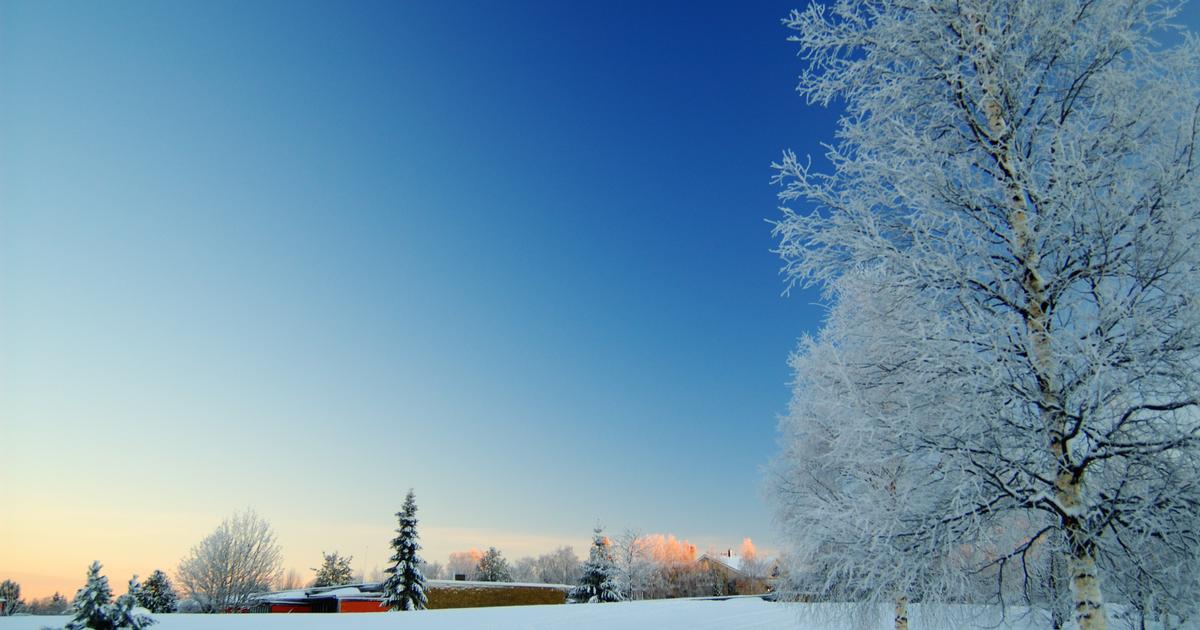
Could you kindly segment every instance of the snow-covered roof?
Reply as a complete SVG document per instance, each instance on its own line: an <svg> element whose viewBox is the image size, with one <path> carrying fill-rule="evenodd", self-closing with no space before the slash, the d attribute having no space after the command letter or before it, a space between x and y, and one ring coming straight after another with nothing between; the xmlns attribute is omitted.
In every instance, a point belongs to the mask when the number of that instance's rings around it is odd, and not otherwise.
<svg viewBox="0 0 1200 630"><path fill-rule="evenodd" d="M730 554L729 555L723 554L713 555L705 554L701 556L700 561L706 558L712 561L717 562L745 577L760 578L766 577L779 560L770 557L766 558L758 557L757 568L758 573L754 574L748 573L743 557Z"/></svg>
<svg viewBox="0 0 1200 630"><path fill-rule="evenodd" d="M735 571L742 572L742 557L735 555L726 555L708 556L706 553L703 557L709 557L709 559L719 562Z"/></svg>
<svg viewBox="0 0 1200 630"><path fill-rule="evenodd" d="M335 597L340 599L347 597L359 597L365 595L376 595L379 591L370 592L362 590L358 587L352 586L345 586L325 591L319 594L323 597Z"/></svg>
<svg viewBox="0 0 1200 630"><path fill-rule="evenodd" d="M382 582L367 583L308 588L257 594L254 599L265 602L300 602L312 599L332 598L337 599L380 598L382 593ZM571 589L571 585L536 583L495 582L446 580L427 580L427 587L446 589L490 589L516 587L526 587L543 588L566 591Z"/></svg>
<svg viewBox="0 0 1200 630"><path fill-rule="evenodd" d="M255 597L262 598L268 596L281 599L301 599L307 596L306 590L294 589L295 590L290 590L268 593L256 594Z"/></svg>
<svg viewBox="0 0 1200 630"><path fill-rule="evenodd" d="M551 588L558 589L569 589L574 588L569 585L544 583L509 582L470 581L450 580L427 580L428 586L471 588L525 587Z"/></svg>

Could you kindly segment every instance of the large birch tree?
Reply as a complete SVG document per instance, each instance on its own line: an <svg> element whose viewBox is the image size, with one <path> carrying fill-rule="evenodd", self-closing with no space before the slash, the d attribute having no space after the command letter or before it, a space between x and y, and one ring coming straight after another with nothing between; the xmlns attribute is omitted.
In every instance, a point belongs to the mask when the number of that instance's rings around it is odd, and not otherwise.
<svg viewBox="0 0 1200 630"><path fill-rule="evenodd" d="M1170 28L1176 4L1157 0L842 0L830 6L816 3L786 19L806 65L797 90L814 103L842 102L846 109L827 153L831 168L822 173L789 151L776 166L785 206L775 231L790 282L821 285L835 299L839 282L855 274L882 279L905 306L902 324L888 307L845 318L830 347L855 346L854 364L870 366L842 382L862 389L878 376L892 383L836 411L845 415L868 409L875 414L855 420L879 451L854 474L876 480L890 473L898 479L872 500L896 505L879 544L914 570L892 584L873 584L867 563L863 592L894 597L956 571L995 577L995 596L1007 599L1012 583L1027 598L1040 566L1062 559L1074 623L1086 630L1106 627L1105 590L1130 598L1196 600L1198 486L1200 371L1200 198L1195 150L1200 104L1200 44ZM813 347L802 347L797 372L798 399L784 425L785 463L825 410L810 408L801 389L813 380ZM814 483L782 466L781 515L798 518L787 502L807 495ZM949 564L913 566L923 531L934 535L924 547ZM880 330L906 342L903 348L885 342ZM958 556L936 545L956 539Z"/></svg>
<svg viewBox="0 0 1200 630"><path fill-rule="evenodd" d="M246 510L224 520L212 533L191 549L186 557L180 562L177 572L178 582L188 598L194 600L203 612L238 611L249 606L255 593L268 591L281 573L281 550L270 523L252 510Z"/></svg>

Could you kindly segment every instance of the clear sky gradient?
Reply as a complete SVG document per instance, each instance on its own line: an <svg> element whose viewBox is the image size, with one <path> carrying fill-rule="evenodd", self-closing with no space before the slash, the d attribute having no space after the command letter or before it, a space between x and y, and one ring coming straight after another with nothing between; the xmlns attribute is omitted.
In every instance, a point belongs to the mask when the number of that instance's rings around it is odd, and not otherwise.
<svg viewBox="0 0 1200 630"><path fill-rule="evenodd" d="M793 89L800 65L779 21L795 3L551 2L219 2L0 3L0 532L0 577L21 581L27 597L75 591L92 559L104 561L115 584L160 567L172 572L187 550L235 510L253 507L275 525L289 566L308 572L323 550L354 554L356 567L381 566L405 490L416 489L426 558L443 561L450 551L495 545L512 558L571 543L582 556L593 524L675 534L705 548L735 546L747 535L767 550L778 545L762 493L762 468L774 450L775 424L789 397L786 358L798 336L819 326L822 311L811 292L785 297L767 219L777 215L769 165L785 147L820 155L837 113L805 106Z"/></svg>
<svg viewBox="0 0 1200 630"><path fill-rule="evenodd" d="M0 471L5 489L0 528L0 578L18 579L31 597L77 588L91 559L102 560L115 582L176 565L187 549L234 511L251 506L274 523L289 567L316 567L321 549L354 554L356 567L384 565L395 512L409 486L417 491L427 558L443 561L450 551L497 545L511 558L571 543L582 556L593 524L676 534L700 545L735 546L747 535L769 548L774 538L760 482L788 396L786 354L821 314L803 295L784 298L766 218L776 215L769 163L787 146L813 151L833 126L832 113L806 108L792 90L799 67L780 22L789 3L714 5L646 3L83 3L0 3Z"/></svg>

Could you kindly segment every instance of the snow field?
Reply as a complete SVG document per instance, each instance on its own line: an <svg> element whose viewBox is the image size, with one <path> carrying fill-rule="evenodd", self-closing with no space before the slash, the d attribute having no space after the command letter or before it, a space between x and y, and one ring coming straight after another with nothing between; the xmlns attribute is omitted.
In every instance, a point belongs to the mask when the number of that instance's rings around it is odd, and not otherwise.
<svg viewBox="0 0 1200 630"><path fill-rule="evenodd" d="M883 606L870 619L839 606L826 604L784 604L768 602L758 598L736 598L723 601L703 600L661 600L597 604L526 606L415 611L394 613L352 614L261 614L215 615L172 614L155 616L159 623L152 628L164 630L245 630L262 628L268 630L306 630L322 628L359 629L449 630L453 629L532 630L548 629L583 630L645 629L667 630L883 630L892 628L891 610ZM910 607L911 628L923 630L946 630L975 627L996 627L998 616L990 609L966 618L963 610L943 608L938 620L923 621L920 604ZM29 617L0 618L0 630L39 630L44 627L61 628L70 617ZM998 627L1016 630L1030 630L1047 625L1028 617Z"/></svg>

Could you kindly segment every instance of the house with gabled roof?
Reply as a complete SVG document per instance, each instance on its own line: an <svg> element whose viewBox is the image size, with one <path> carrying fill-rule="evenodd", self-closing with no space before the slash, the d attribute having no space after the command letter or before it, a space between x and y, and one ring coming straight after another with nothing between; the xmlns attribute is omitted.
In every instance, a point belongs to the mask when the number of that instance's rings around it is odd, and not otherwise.
<svg viewBox="0 0 1200 630"><path fill-rule="evenodd" d="M771 569L770 564L746 563L741 556L733 554L731 549L722 553L705 553L696 561L701 570L712 576L713 585L723 592L713 593L717 595L755 595L768 593L771 589L768 579ZM760 570L751 567L762 567Z"/></svg>

